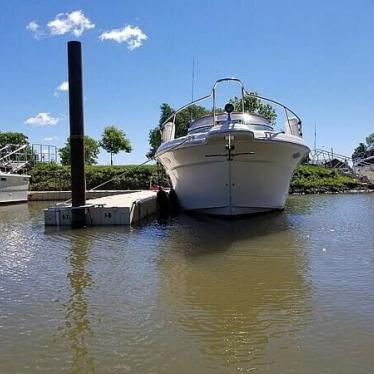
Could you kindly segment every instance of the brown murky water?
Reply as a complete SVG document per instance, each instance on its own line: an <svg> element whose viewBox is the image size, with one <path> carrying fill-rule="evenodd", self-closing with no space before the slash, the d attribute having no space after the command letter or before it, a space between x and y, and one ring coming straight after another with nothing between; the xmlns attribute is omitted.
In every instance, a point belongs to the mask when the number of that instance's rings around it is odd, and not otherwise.
<svg viewBox="0 0 374 374"><path fill-rule="evenodd" d="M242 372L277 373L371 373L374 365L374 194L355 195L291 197L285 212L231 221L182 215L166 223L153 222L133 228L93 228L75 231L43 228L42 204L34 203L0 208L0 373L95 373L227 373Z"/></svg>

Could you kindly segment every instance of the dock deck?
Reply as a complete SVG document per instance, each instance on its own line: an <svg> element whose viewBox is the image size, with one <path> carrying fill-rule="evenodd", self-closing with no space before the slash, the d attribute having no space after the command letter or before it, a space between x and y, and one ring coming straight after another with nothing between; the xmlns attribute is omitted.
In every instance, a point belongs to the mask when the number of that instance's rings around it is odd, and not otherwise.
<svg viewBox="0 0 374 374"><path fill-rule="evenodd" d="M81 207L85 209L87 226L118 225L130 225L156 213L158 209L157 202L157 192L153 191L134 191L115 195L96 198L87 200L86 205ZM67 226L71 225L71 216L72 208L71 204L58 204L44 210L45 226Z"/></svg>

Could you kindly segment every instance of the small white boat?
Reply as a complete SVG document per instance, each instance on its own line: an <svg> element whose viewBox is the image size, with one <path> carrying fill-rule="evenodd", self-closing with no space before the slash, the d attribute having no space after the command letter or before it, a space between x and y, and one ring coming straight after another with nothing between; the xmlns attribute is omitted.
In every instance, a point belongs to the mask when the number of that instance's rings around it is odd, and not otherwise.
<svg viewBox="0 0 374 374"><path fill-rule="evenodd" d="M161 126L162 145L157 150L155 157L162 164L170 178L182 209L187 210L194 210L210 214L231 216L284 209L292 176L297 164L301 162L310 150L302 138L301 120L294 112L284 105L277 102L246 91L241 81L235 78L225 78L217 81L209 95L191 102L177 110ZM286 114L285 129L277 132L269 120L257 114L244 111L244 99L247 94L280 106ZM190 122L187 136L175 139L175 118L181 110L208 98L213 98L213 107L212 114ZM226 113L216 113L215 101L217 84L224 81L233 81L240 84L242 96L241 100L242 108L241 112L233 112L232 104L227 104L225 108Z"/></svg>
<svg viewBox="0 0 374 374"><path fill-rule="evenodd" d="M30 177L29 175L13 174L0 172L0 204L19 202L23 202L27 201L28 197L29 181Z"/></svg>
<svg viewBox="0 0 374 374"><path fill-rule="evenodd" d="M26 145L16 146L9 144L0 149L0 204L5 204L28 201L28 193L30 176L25 174L18 174L26 168L27 163L24 159L24 152L27 147Z"/></svg>

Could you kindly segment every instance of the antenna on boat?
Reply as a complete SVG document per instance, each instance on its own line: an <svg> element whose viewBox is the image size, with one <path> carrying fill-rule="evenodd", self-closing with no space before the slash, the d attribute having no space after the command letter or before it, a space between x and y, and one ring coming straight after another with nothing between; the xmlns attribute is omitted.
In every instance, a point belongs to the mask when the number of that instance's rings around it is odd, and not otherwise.
<svg viewBox="0 0 374 374"><path fill-rule="evenodd" d="M315 122L314 135L314 151L316 150L317 136L317 129L316 124Z"/></svg>
<svg viewBox="0 0 374 374"><path fill-rule="evenodd" d="M193 55L192 62L192 79L191 96L191 101L195 100L194 99L194 91L195 75L195 62L194 57Z"/></svg>
<svg viewBox="0 0 374 374"><path fill-rule="evenodd" d="M194 57L193 55L192 62L192 76L191 93L191 102L193 102L194 98L194 92L195 74L195 62ZM190 108L190 122L192 122L193 118L192 111Z"/></svg>

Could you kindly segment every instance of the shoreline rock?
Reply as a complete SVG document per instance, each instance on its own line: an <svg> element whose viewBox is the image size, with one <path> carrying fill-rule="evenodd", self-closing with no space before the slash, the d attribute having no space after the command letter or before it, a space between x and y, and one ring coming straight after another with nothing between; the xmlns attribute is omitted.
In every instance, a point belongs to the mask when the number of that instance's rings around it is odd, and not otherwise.
<svg viewBox="0 0 374 374"><path fill-rule="evenodd" d="M366 193L370 193L374 192L374 186L366 187L364 187L360 186L356 188L335 187L331 187L309 188L303 189L295 188L291 188L289 192L290 195L301 195L324 194L349 194Z"/></svg>

